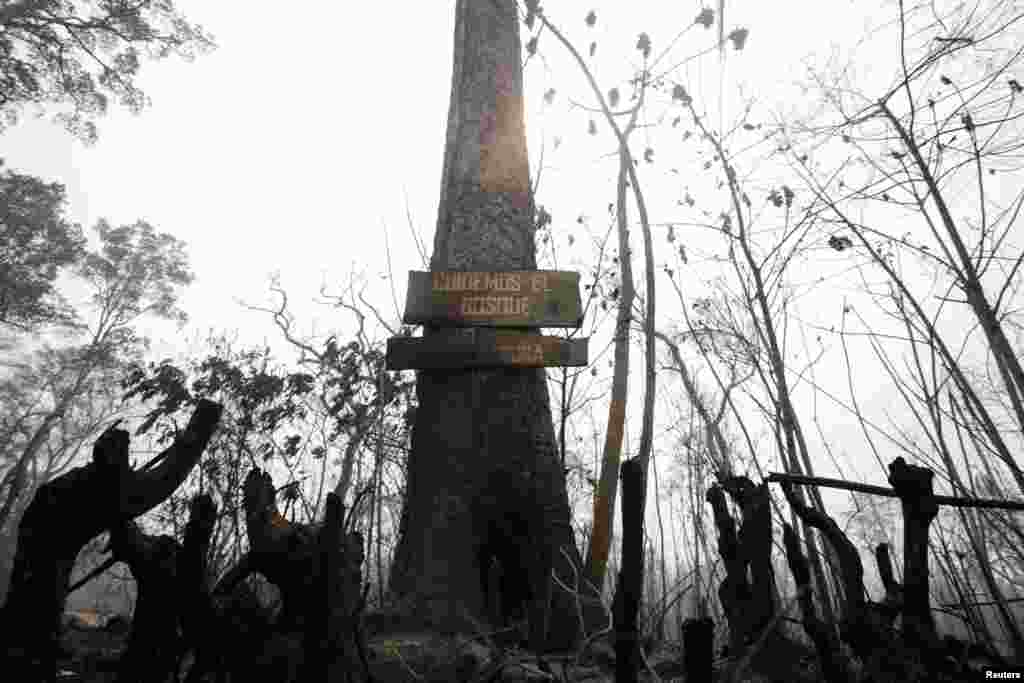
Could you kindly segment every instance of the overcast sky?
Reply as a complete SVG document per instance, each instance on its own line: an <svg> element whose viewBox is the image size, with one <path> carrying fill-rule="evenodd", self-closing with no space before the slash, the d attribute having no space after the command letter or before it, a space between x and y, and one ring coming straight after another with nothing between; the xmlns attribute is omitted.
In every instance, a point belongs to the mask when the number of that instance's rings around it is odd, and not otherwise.
<svg viewBox="0 0 1024 683"><path fill-rule="evenodd" d="M434 232L450 83L454 2L358 3L291 2L287 5L231 1L179 0L178 7L215 36L219 49L188 64L175 60L144 64L140 82L153 104L138 117L116 110L101 121L99 143L86 148L49 121L29 118L0 137L0 154L11 168L65 183L72 217L88 227L103 216L116 224L143 218L187 242L197 280L183 298L191 328L180 333L155 327L159 353L180 348L181 340L209 328L237 330L243 342L279 341L266 316L243 310L236 301L266 302L268 274L279 273L306 333L350 329L346 314L308 303L322 283L337 291L354 270L368 276L368 297L397 319L386 279L385 239L388 235L397 301L403 303L406 270L424 268L410 230L429 246ZM806 64L843 63L863 36L895 16L894 5L835 0L768 3L746 0L726 6L725 29L747 27L751 33L743 51L711 52L680 67L678 76L697 97L705 98L714 123L735 121L743 101L754 98L761 113L806 111L815 101L795 84L806 78ZM550 35L545 35L538 55L526 64L527 119L533 177L544 160L537 200L552 211L559 240L573 231L578 215L594 219L593 230L604 232L606 204L614 199L614 143L602 122L597 136L587 135L587 115L570 102L594 106L580 72ZM594 68L603 88L622 87L640 63L635 45L639 32L649 33L655 55L695 19L701 2L562 1L549 3L549 15L583 51L592 39L599 44ZM668 183L670 159L656 157L656 169L640 168L653 205L673 204L684 186L698 188L703 180L692 175ZM696 27L681 36L666 61L680 61L713 45L713 32ZM860 54L856 67L864 85L889 80L892 71L872 72L873 59L884 62L891 47ZM586 270L590 253L561 243L558 268ZM660 289L659 320L672 319L674 292ZM643 391L631 393L630 418L639 417ZM858 475L877 482L882 476L868 460ZM827 308L813 314L837 320L834 293ZM544 106L542 94L551 87L559 91L553 106ZM598 25L588 30L583 18L593 8ZM607 408L602 404L594 414L603 421ZM835 474L822 455L821 469ZM603 346L591 344L592 359Z"/></svg>

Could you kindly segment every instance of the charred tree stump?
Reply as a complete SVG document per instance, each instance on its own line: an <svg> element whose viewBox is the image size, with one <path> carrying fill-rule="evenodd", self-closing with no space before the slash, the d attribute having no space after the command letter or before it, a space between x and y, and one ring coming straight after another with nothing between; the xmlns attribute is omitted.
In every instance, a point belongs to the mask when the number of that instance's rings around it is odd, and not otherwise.
<svg viewBox="0 0 1024 683"><path fill-rule="evenodd" d="M714 485L707 491L706 500L711 504L718 533L718 550L723 562L726 575L719 587L718 594L729 625L730 643L730 653L738 655L744 650L749 632L746 607L753 595L747 578L746 565L740 549L735 522L728 510L724 493L721 487Z"/></svg>
<svg viewBox="0 0 1024 683"><path fill-rule="evenodd" d="M766 482L756 487L747 477L732 477L722 483L722 487L740 507L742 522L738 535L739 549L745 572L749 570L750 599L745 608L746 616L744 620L747 640L752 640L760 635L773 621L776 610L774 599L774 575L771 561L772 539L772 521L769 490Z"/></svg>
<svg viewBox="0 0 1024 683"><path fill-rule="evenodd" d="M711 618L688 619L683 626L683 636L685 679L687 683L711 683L712 679L714 624Z"/></svg>
<svg viewBox="0 0 1024 683"><path fill-rule="evenodd" d="M294 675L304 682L332 680L362 682L370 680L366 662L360 619L363 602L361 595L362 538L358 533L344 534L341 521L343 514L340 499L330 495L324 522L316 525L294 523L284 518L277 509L273 483L268 473L255 469L249 473L243 486L243 494L250 551L221 579L213 592L215 597L228 593L243 579L253 573L261 574L281 591L282 609L272 632L266 637L265 650L268 657L279 651L274 662L268 662L290 681Z"/></svg>
<svg viewBox="0 0 1024 683"><path fill-rule="evenodd" d="M810 572L807 560L800 549L800 545L795 532L789 524L783 524L783 538L789 566L797 587L805 630L815 645L824 679L828 683L844 683L849 680L845 665L841 658L840 644L834 630L824 623L819 617L813 601Z"/></svg>
<svg viewBox="0 0 1024 683"><path fill-rule="evenodd" d="M277 630L303 632L309 606L322 603L323 597L317 586L319 556L317 540L317 529L312 525L294 523L284 518L278 510L275 498L275 489L270 475L256 468L248 474L243 486L243 499L250 550L243 562L249 573L258 572L281 590L282 608L277 624Z"/></svg>
<svg viewBox="0 0 1024 683"><path fill-rule="evenodd" d="M180 649L178 630L180 619L179 597L177 589L176 571L181 548L173 538L167 535L151 536L142 533L132 521L111 530L110 546L115 558L129 567L137 585L137 598L128 645L120 665L117 679L118 683L164 683L176 671Z"/></svg>
<svg viewBox="0 0 1024 683"><path fill-rule="evenodd" d="M615 678L616 683L634 683L638 680L639 658L639 640L637 628L637 618L643 586L643 531L644 473L641 464L635 459L629 459L621 465L623 535L621 564L613 606L616 663Z"/></svg>
<svg viewBox="0 0 1024 683"><path fill-rule="evenodd" d="M364 641L359 623L363 606L361 590L361 569L363 550L361 540L356 534L346 537L343 526L344 510L340 498L332 492L327 497L324 522L318 537L319 567L317 586L322 590L322 599L311 612L306 633L305 654L306 668L303 683L364 683L371 680Z"/></svg>
<svg viewBox="0 0 1024 683"><path fill-rule="evenodd" d="M200 458L220 418L221 406L209 401L200 401L185 431L158 457L159 465L143 470L131 470L128 458L129 436L126 431L113 428L107 430L95 443L91 463L71 470L41 486L24 513L18 531L18 542L7 600L0 614L0 632L6 633L6 641L0 653L0 667L24 671L27 680L52 680L55 674L59 621L67 593L71 571L81 547L100 533L146 512L165 500L182 482Z"/></svg>
<svg viewBox="0 0 1024 683"><path fill-rule="evenodd" d="M889 482L901 500L904 524L903 636L908 645L929 652L936 650L938 642L930 606L929 592L928 539L930 526L937 514L938 505L933 496L933 472L926 468L907 464L903 458L896 458L890 465Z"/></svg>
<svg viewBox="0 0 1024 683"><path fill-rule="evenodd" d="M186 526L183 547L179 556L177 575L181 608L182 653L192 650L194 656L192 666L188 674L187 683L197 683L207 671L211 670L219 658L215 653L212 645L218 641L212 633L215 621L207 575L207 554L211 537L217 518L217 508L210 496L204 494L194 497L190 507L190 519Z"/></svg>

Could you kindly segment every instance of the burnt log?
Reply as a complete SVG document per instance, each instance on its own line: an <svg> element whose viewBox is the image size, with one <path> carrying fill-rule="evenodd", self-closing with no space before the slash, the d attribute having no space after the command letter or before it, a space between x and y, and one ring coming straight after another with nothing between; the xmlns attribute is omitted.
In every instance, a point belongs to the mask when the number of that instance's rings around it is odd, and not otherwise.
<svg viewBox="0 0 1024 683"><path fill-rule="evenodd" d="M110 428L95 442L91 463L71 470L40 486L25 512L18 529L18 542L7 600L0 613L0 631L9 634L0 655L0 666L20 668L35 680L51 680L55 675L59 620L68 591L70 574L80 549L94 537L157 506L178 487L201 456L219 421L221 406L203 399L198 404L189 424L175 442L160 455L160 465L146 470L132 470L128 460L129 436L125 430Z"/></svg>

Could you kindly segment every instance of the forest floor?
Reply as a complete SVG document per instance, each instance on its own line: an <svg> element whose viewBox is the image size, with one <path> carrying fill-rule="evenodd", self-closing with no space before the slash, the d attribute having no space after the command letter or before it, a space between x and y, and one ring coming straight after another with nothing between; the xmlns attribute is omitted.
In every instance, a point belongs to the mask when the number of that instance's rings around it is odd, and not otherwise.
<svg viewBox="0 0 1024 683"><path fill-rule="evenodd" d="M115 683L118 660L127 644L128 633L116 633L100 628L73 628L66 628L61 637L62 655L58 661L58 680L62 683ZM653 681L683 683L681 655L676 648L667 647L651 653L648 661L657 673L656 677L645 671L638 676L641 682ZM602 652L602 656L584 666L565 666L567 678L574 683L614 683L614 662L607 659L611 652ZM509 655L508 666L499 680L529 682L551 680L540 672L528 656ZM813 683L820 679L794 661L794 675L788 681L794 683ZM770 679L748 672L735 679L735 683L768 683ZM548 660L554 669L562 669L556 658ZM370 643L371 650L379 650L380 643ZM378 683L393 683L381 679ZM716 665L716 674L722 673Z"/></svg>

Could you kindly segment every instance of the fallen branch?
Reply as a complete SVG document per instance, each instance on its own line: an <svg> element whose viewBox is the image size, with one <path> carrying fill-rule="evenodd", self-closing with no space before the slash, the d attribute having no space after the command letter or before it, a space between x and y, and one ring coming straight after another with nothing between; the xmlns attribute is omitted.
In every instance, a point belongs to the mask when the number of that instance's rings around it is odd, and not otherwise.
<svg viewBox="0 0 1024 683"><path fill-rule="evenodd" d="M834 488L893 498L899 498L898 494L890 488L836 479L781 473L770 473L765 480L769 482L786 483ZM1024 511L1024 501L969 498L940 495L932 495L935 504L963 508L994 509L1017 510Z"/></svg>

